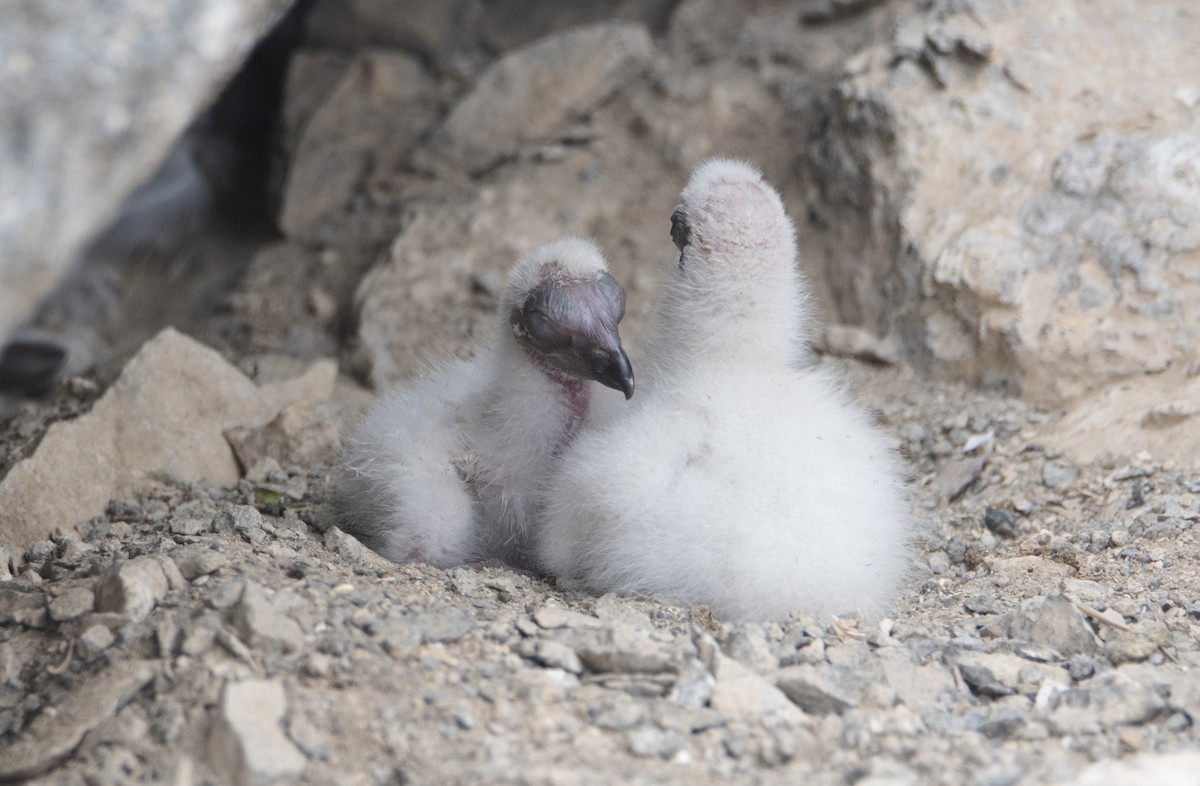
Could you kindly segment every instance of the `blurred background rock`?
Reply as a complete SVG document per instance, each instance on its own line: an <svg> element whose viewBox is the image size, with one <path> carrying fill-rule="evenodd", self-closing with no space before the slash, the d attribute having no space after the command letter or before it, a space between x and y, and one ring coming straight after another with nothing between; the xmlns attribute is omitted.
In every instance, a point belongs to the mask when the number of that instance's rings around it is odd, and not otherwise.
<svg viewBox="0 0 1200 786"><path fill-rule="evenodd" d="M566 233L596 236L630 293L629 332L635 344L661 261L671 256L665 218L688 171L710 154L748 158L780 186L800 228L803 262L830 326L817 343L821 352L870 358L1055 404L1130 379L1191 413L1200 325L1200 61L1198 12L1186 0L1025 2L924 0L592 0L570 4L475 0L311 0L292 5L264 0L214 0L177 6L112 0L81 14L56 3L19 2L0 36L0 107L8 121L0 148L0 326L23 341L0 367L9 390L37 394L54 378L90 370L103 384L155 330L172 323L246 365L260 355L333 358L374 386L404 375L434 348L464 349L494 304L498 275L522 251Z"/></svg>

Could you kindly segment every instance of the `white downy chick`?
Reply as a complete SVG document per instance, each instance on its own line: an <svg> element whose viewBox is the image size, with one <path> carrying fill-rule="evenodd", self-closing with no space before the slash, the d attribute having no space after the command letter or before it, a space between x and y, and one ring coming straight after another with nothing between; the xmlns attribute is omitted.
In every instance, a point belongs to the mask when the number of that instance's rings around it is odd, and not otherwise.
<svg viewBox="0 0 1200 786"><path fill-rule="evenodd" d="M590 241L572 238L541 246L518 261L509 274L499 308L496 335L471 361L452 361L377 402L346 447L347 476L335 495L334 506L341 526L388 559L399 562L421 561L444 567L478 559L497 558L519 567L531 564L530 529L536 518L548 469L586 420L593 395L606 395L592 381L622 391L627 399L633 394L634 376L617 330L625 308L625 291L609 274L601 251Z"/></svg>
<svg viewBox="0 0 1200 786"><path fill-rule="evenodd" d="M656 331L650 337L649 386L617 420L581 434L564 455L551 482L537 547L541 567L599 592L636 593L686 605L709 604L726 619L780 618L794 611L826 615L850 612L882 613L909 571L912 522L900 466L887 441L827 371L799 366L809 321L806 288L796 268L795 231L776 192L749 165L716 159L696 169L672 218L671 234L682 255L666 282Z"/></svg>

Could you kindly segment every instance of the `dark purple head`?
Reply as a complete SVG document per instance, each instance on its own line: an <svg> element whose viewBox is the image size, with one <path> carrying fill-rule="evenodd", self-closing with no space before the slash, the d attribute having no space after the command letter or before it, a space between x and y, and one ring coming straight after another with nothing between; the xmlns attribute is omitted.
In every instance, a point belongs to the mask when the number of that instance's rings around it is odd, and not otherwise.
<svg viewBox="0 0 1200 786"><path fill-rule="evenodd" d="M565 379L590 379L623 392L628 400L634 393L634 375L628 358L621 344L617 327L625 312L625 291L607 271L603 257L595 245L587 241L571 238L542 246L523 258L510 274L505 303L514 337L536 363L552 375Z"/></svg>

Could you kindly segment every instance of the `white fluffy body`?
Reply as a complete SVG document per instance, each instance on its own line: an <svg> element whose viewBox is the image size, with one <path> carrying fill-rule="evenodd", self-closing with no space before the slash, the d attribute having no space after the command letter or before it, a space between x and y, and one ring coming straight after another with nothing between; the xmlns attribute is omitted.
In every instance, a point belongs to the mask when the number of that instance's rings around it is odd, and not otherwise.
<svg viewBox="0 0 1200 786"><path fill-rule="evenodd" d="M698 168L683 193L680 210L691 235L662 295L660 323L651 338L649 384L614 422L582 433L565 454L550 485L537 551L541 566L552 573L576 579L595 591L645 594L685 605L708 603L725 619L780 618L794 611L822 614L883 612L909 570L912 523L900 466L887 441L827 371L797 366L809 325L804 285L796 269L795 231L777 194L746 164L716 159Z"/></svg>
<svg viewBox="0 0 1200 786"><path fill-rule="evenodd" d="M442 567L482 558L498 558L519 566L530 562L529 530L535 518L549 465L581 426L580 400L534 365L514 338L508 314L539 283L544 264L553 259L562 274L583 279L607 270L601 252L589 241L571 238L542 246L524 257L509 274L494 337L471 361L451 361L380 399L348 442L344 458L349 470L335 497L335 508L342 526L387 558L397 562L422 561ZM584 407L592 396L621 395L591 381L581 381Z"/></svg>

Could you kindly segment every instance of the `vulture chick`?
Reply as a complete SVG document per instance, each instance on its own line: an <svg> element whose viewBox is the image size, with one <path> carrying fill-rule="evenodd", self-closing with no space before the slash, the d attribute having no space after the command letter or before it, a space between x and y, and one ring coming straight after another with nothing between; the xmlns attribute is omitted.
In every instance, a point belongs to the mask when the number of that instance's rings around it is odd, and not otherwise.
<svg viewBox="0 0 1200 786"><path fill-rule="evenodd" d="M548 469L587 419L592 396L601 393L592 381L623 391L627 400L634 392L634 376L617 330L625 308L625 291L607 272L605 260L593 242L572 238L544 245L525 256L511 270L500 302L496 335L471 361L452 361L376 402L345 448L346 477L333 497L338 524L383 556L397 562L423 561L441 567L495 557L518 567L531 564L530 531Z"/></svg>
<svg viewBox="0 0 1200 786"><path fill-rule="evenodd" d="M800 366L809 319L806 287L797 270L795 232L777 193L749 165L716 159L696 169L672 218L671 236L680 251L678 266L668 275L650 345L650 387L614 421L583 432L558 463L550 483L537 548L541 567L599 592L637 593L684 605L709 604L726 619L778 618L794 611L822 614L882 612L904 579L910 562L911 513L899 466L886 438L844 393L837 379L825 370Z"/></svg>

